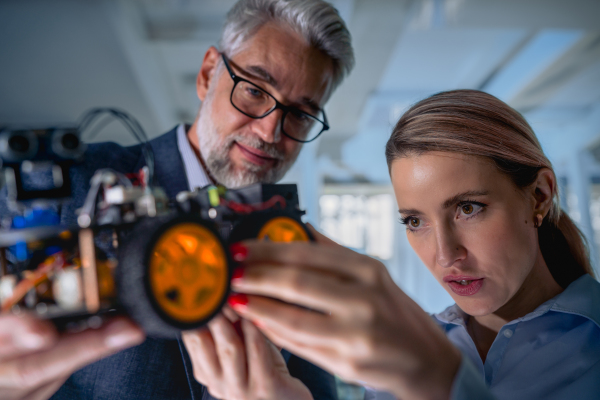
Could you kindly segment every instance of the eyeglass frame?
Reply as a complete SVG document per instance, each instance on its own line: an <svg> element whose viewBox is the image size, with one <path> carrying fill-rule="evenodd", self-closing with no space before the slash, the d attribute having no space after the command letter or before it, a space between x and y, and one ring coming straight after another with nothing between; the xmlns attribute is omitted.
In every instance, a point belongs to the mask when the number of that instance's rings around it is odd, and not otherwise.
<svg viewBox="0 0 600 400"><path fill-rule="evenodd" d="M316 117L303 111L296 107L287 106L278 101L273 95L260 86L249 80L236 75L231 68L227 59L224 53L221 53L222 58L229 75L234 82L230 97L230 102L235 109L247 116L254 119L261 119L267 116L277 109L281 109L283 112L281 119L281 132L287 137L297 142L304 143L308 143L315 140L325 131L330 129L324 109L318 109L323 115L323 121ZM235 105L233 100L233 96L235 89L239 82L246 82L258 88L275 101L275 105L262 116L256 116L246 113ZM286 115L293 110L314 119L323 125L322 130L313 138L309 140L303 140L295 138L285 132L284 123Z"/></svg>

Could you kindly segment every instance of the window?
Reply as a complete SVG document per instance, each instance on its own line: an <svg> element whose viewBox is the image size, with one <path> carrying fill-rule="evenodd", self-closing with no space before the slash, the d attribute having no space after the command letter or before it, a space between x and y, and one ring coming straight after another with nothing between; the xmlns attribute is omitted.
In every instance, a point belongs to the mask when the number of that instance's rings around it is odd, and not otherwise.
<svg viewBox="0 0 600 400"><path fill-rule="evenodd" d="M325 185L319 202L320 214L320 227L323 233L344 246L351 247L372 256L387 260L393 256L394 228L396 209L395 203L390 186L363 184L353 184L351 185Z"/></svg>

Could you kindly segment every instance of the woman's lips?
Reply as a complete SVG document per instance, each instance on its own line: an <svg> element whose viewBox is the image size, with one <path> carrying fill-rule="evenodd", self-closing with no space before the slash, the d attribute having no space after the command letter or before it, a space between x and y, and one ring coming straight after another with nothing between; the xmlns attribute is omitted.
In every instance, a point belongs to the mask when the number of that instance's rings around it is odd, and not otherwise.
<svg viewBox="0 0 600 400"><path fill-rule="evenodd" d="M245 158L249 161L255 164L260 165L265 165L269 163L272 163L276 161L276 159L261 151L257 149L251 147L245 146L235 141L236 148L237 147Z"/></svg>
<svg viewBox="0 0 600 400"><path fill-rule="evenodd" d="M479 278L467 276L448 276L443 279L448 285L453 292L461 296L468 296L476 294L481 288L483 284L484 278Z"/></svg>

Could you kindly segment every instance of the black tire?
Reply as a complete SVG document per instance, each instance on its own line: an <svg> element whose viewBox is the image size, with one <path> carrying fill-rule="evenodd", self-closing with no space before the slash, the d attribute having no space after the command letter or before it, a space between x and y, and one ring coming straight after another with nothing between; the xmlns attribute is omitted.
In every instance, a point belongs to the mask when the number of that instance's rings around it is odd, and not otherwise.
<svg viewBox="0 0 600 400"><path fill-rule="evenodd" d="M259 234L265 225L272 220L278 217L283 217L288 218L298 223L306 235L309 241L314 241L314 237L299 217L289 212L277 210L278 211L264 211L251 214L243 218L239 223L235 225L229 237L229 243L232 244L244 240L258 238Z"/></svg>
<svg viewBox="0 0 600 400"><path fill-rule="evenodd" d="M212 223L190 214L180 215L171 214L152 218L145 218L135 224L134 228L126 234L119 247L119 263L116 273L118 294L120 302L128 315L141 326L148 335L154 337L173 338L179 336L182 330L196 329L203 326L219 312L229 295L232 263L228 250ZM226 264L225 290L218 301L218 305L203 317L192 321L181 321L171 315L160 305L161 301L157 299L151 287L150 268L151 257L158 242L170 229L184 224L198 226L210 232L223 250Z"/></svg>

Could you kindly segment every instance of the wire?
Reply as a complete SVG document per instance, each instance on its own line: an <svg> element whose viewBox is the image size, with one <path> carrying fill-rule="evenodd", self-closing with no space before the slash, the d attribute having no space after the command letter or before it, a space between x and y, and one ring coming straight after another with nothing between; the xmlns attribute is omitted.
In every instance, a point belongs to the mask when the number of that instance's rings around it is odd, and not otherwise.
<svg viewBox="0 0 600 400"><path fill-rule="evenodd" d="M14 289L11 297L5 300L0 311L5 312L9 311L11 307L23 299L28 292L46 280L50 274L59 269L63 268L65 265L65 261L63 252L50 256L42 263L38 267L34 272L31 277L24 279L18 283Z"/></svg>
<svg viewBox="0 0 600 400"><path fill-rule="evenodd" d="M86 143L87 142L91 141L98 133L112 122L116 120L111 116L107 116L102 120L98 123L96 125L93 130L89 130L92 132L87 135L85 139Z"/></svg>
<svg viewBox="0 0 600 400"><path fill-rule="evenodd" d="M231 200L221 199L221 204L229 208L235 212L241 214L249 214L258 211L263 211L275 207L278 203L283 210L286 206L286 202L284 198L279 195L275 195L265 202L254 204L245 204L236 202Z"/></svg>
<svg viewBox="0 0 600 400"><path fill-rule="evenodd" d="M94 108L86 113L82 118L78 127L79 132L81 133L88 129L99 116L103 114L108 114L121 122L142 146L142 153L145 159L148 170L148 181L150 185L154 185L154 155L147 136L144 130L140 124L135 118L123 111L113 108ZM106 120L98 124L93 132L92 137L96 135L98 131L106 126L108 122Z"/></svg>
<svg viewBox="0 0 600 400"><path fill-rule="evenodd" d="M120 184L128 188L134 187L133 186L129 178L125 175L111 169L101 169L96 171L91 180L91 186L84 201L84 203L80 209L77 222L81 228L86 228L91 225L95 216L96 207L100 194L102 193L103 185L107 180L112 181L111 177L116 178Z"/></svg>

